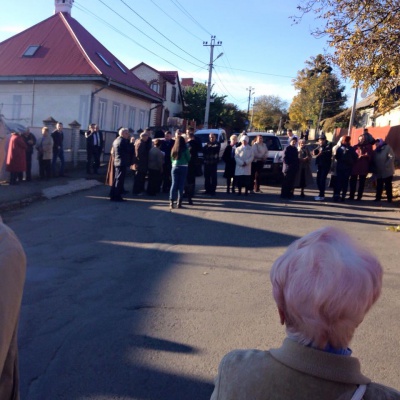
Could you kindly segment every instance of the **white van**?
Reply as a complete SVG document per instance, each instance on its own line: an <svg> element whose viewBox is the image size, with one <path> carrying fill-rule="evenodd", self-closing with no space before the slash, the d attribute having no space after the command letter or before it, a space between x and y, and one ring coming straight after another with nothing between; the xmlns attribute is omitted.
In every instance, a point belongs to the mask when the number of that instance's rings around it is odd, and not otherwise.
<svg viewBox="0 0 400 400"><path fill-rule="evenodd" d="M220 150L219 158L221 159L225 149L227 147L228 141L226 132L222 129L200 129L202 130L197 130L195 133L195 137L199 139L202 143L202 147L204 147L207 142L209 141L209 137L210 133L212 133L216 135L216 141L219 142L221 147ZM199 156L201 159L203 156L202 152Z"/></svg>

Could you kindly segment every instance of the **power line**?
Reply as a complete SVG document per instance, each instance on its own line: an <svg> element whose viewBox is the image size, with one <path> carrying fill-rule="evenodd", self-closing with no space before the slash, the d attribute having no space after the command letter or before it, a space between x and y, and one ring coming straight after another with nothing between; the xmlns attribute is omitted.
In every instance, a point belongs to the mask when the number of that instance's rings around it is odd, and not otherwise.
<svg viewBox="0 0 400 400"><path fill-rule="evenodd" d="M212 34L205 29L187 10L180 4L178 0L170 0L180 11L190 18L193 22L210 36L212 36Z"/></svg>
<svg viewBox="0 0 400 400"><path fill-rule="evenodd" d="M108 22L95 14L81 5L76 4L77 8L84 12L86 11L88 13L92 15L97 19L102 22L113 30L118 33L122 36L131 41L143 49L159 58L178 69L179 70L180 69L185 72L187 72L174 64L170 61L162 57L136 41L124 33L117 29L112 25Z"/></svg>
<svg viewBox="0 0 400 400"><path fill-rule="evenodd" d="M201 63L204 61L200 60L189 53L183 49L171 40L156 28L152 25L139 14L123 0L119 0L127 7L141 19L152 28L167 40L176 47L197 61L198 61ZM151 37L145 34L146 36L150 38ZM102 0L98 0L100 1Z"/></svg>
<svg viewBox="0 0 400 400"><path fill-rule="evenodd" d="M296 79L294 78L296 77L283 75L277 74L273 74L264 72L256 71L252 71L243 69L233 68L229 68L233 70L245 72L257 74L266 75L280 77L288 78L292 79ZM227 68L229 67L218 66L221 68Z"/></svg>
<svg viewBox="0 0 400 400"><path fill-rule="evenodd" d="M203 39L198 36L197 36L192 32L184 27L181 22L176 20L172 17L166 12L157 4L153 1L155 0L149 0L158 8L168 17L177 24L178 28L179 27L188 33L192 36L202 41Z"/></svg>
<svg viewBox="0 0 400 400"><path fill-rule="evenodd" d="M168 49L164 46L159 43L134 25L127 19L114 10L109 6L102 0L97 0L101 3L106 7L113 12L122 19L145 36L158 45L169 52L170 53L193 65L197 67L200 67L190 61L185 59L177 54ZM166 61L166 60L161 57L153 52L149 51L153 54L156 55ZM145 48L144 46L140 45L140 47ZM132 39L136 44L137 42ZM126 34L125 37L127 37ZM172 62L171 65L173 65Z"/></svg>

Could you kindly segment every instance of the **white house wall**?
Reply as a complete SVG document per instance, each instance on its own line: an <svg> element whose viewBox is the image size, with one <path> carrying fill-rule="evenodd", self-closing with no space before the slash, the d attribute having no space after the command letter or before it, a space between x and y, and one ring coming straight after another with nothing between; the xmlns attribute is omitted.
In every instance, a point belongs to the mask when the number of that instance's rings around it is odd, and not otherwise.
<svg viewBox="0 0 400 400"><path fill-rule="evenodd" d="M92 92L102 87L89 82L85 83L5 83L1 82L0 87L0 112L7 121L17 122L25 126L36 127L42 126L44 119L51 117L67 126L70 122L77 120L85 130L90 122L97 122L99 101L103 100L107 103L104 125L100 129L113 130L113 104L120 105L119 119L117 126L126 126L135 130L146 127L148 123L149 110L151 106L149 102L114 89L107 88L95 94L92 117L92 121L89 120L91 96ZM129 113L130 107L135 110L134 126L129 126Z"/></svg>
<svg viewBox="0 0 400 400"><path fill-rule="evenodd" d="M400 109L397 108L383 115L381 115L375 118L375 126L379 127L400 125Z"/></svg>
<svg viewBox="0 0 400 400"><path fill-rule="evenodd" d="M113 89L105 89L95 94L93 108L92 121L101 125L103 125L99 127L103 130L115 130L121 126L133 129L135 131L146 128L148 125L149 111L151 107L151 103L147 101L122 93ZM100 102L106 102L106 116L103 124L100 123L100 117L99 113L100 109ZM113 121L113 105L119 106L119 117L117 121ZM134 123L130 123L130 110L134 111Z"/></svg>

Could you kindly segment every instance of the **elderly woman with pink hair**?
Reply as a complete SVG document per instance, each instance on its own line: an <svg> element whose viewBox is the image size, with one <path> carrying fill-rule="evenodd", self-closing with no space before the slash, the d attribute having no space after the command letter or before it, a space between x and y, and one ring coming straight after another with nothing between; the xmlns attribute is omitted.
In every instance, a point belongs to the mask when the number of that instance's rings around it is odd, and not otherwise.
<svg viewBox="0 0 400 400"><path fill-rule="evenodd" d="M347 234L335 228L325 227L309 234L291 244L285 253L274 262L270 273L274 299L277 305L281 323L286 326L287 337L280 348L267 351L257 350L235 350L227 354L220 364L211 400L263 400L272 399L289 400L330 399L362 399L366 400L389 399L400 399L400 392L385 386L375 383L361 373L359 360L351 355L351 351L348 347L356 329L380 295L382 282L382 268L378 260L365 249L358 247Z"/></svg>

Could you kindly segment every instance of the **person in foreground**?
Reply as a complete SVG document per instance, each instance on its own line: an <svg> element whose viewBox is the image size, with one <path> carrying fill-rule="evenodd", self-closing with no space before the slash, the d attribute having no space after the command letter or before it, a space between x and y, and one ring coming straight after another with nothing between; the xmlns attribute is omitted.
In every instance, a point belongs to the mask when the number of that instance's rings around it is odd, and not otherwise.
<svg viewBox="0 0 400 400"><path fill-rule="evenodd" d="M361 373L359 360L351 355L351 351L348 347L356 329L380 295L382 282L382 268L378 260L364 248L359 248L345 232L331 227L325 227L309 234L291 244L283 255L276 260L272 267L270 275L274 300L276 302L281 323L286 326L287 337L280 348L267 350L233 350L222 359L211 400L250 399L254 400L281 399L308 399L362 399L367 400L400 399L400 392L385 386L375 383Z"/></svg>
<svg viewBox="0 0 400 400"><path fill-rule="evenodd" d="M17 339L19 317L26 271L26 257L21 244L12 230L2 223L0 216L0 400L19 400L19 394L18 346Z"/></svg>

